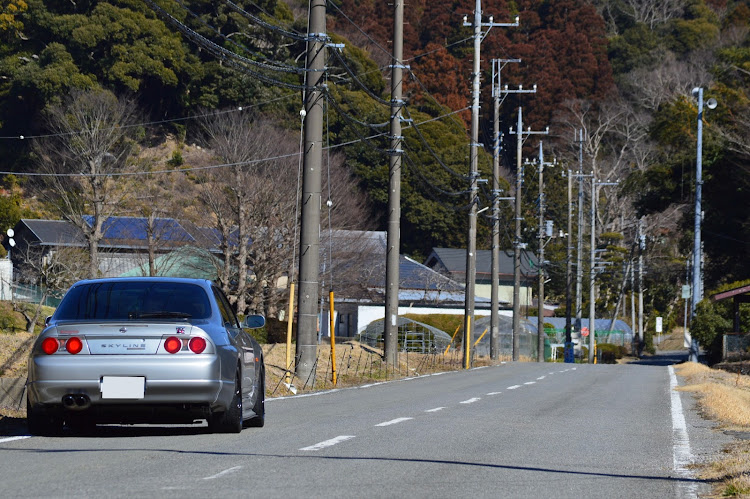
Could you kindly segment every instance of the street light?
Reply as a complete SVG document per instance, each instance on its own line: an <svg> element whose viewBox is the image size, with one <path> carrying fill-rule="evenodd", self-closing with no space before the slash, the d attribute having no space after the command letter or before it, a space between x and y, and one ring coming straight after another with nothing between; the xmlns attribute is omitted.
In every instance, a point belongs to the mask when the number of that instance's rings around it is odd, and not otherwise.
<svg viewBox="0 0 750 499"><path fill-rule="evenodd" d="M697 303L702 299L701 264L702 255L701 248L701 229L702 211L701 207L702 185L702 144L703 100L703 87L695 87L692 91L692 95L698 99L697 134L696 184L694 234L693 266L691 319L695 317ZM689 361L698 362L698 344L696 338L691 338ZM707 101L706 106L710 109L716 108L718 102L712 98Z"/></svg>

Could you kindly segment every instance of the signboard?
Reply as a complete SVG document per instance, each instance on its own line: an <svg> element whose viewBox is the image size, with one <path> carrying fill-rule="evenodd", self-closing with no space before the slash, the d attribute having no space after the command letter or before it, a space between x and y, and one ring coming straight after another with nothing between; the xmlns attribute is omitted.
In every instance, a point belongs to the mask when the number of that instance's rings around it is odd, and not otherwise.
<svg viewBox="0 0 750 499"><path fill-rule="evenodd" d="M585 337L587 337L589 334L589 328L587 327L582 327L581 330L581 335Z"/></svg>
<svg viewBox="0 0 750 499"><path fill-rule="evenodd" d="M655 326L657 334L658 333L662 333L663 329L663 322L662 317L656 317L656 322Z"/></svg>
<svg viewBox="0 0 750 499"><path fill-rule="evenodd" d="M683 285L682 288L681 298L686 299L691 297L691 289L690 285Z"/></svg>

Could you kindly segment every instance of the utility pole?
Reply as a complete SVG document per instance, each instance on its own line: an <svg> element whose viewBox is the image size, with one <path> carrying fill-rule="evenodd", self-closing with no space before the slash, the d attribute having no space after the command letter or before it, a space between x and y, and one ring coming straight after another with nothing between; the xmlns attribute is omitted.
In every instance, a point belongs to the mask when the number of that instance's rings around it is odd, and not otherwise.
<svg viewBox="0 0 750 499"><path fill-rule="evenodd" d="M478 191L478 161L479 135L480 86L481 41L494 26L518 26L518 17L513 24L494 23L491 15L487 24L482 22L481 0L475 0L475 7L473 24L468 22L468 16L464 16L463 26L473 26L474 32L474 57L472 78L473 82L471 132L472 139L470 165L470 196L469 225L467 251L464 329L463 347L464 349L463 368L467 369L471 367L472 322L474 314L475 296L477 211ZM483 33L483 27L487 27L487 31Z"/></svg>
<svg viewBox="0 0 750 499"><path fill-rule="evenodd" d="M569 168L567 171L567 192L568 204L567 209L568 213L567 224L567 228L566 273L566 314L565 337L565 352L573 348L572 341L572 326L571 322L572 304L571 294L572 280L572 172ZM565 355L565 362L572 361L572 354Z"/></svg>
<svg viewBox="0 0 750 499"><path fill-rule="evenodd" d="M502 146L502 136L500 132L500 104L504 98L502 94L524 92L520 87L518 91L510 90L505 85L505 91L501 91L501 70L504 64L511 62L520 63L521 59L492 59L492 91L494 112L493 135L494 140L493 149L492 216L493 223L492 230L491 273L491 287L490 358L496 360L499 356L499 250L500 241L499 218L499 204L501 200L508 200L513 201L514 197L501 197L499 188L500 166L500 153Z"/></svg>
<svg viewBox="0 0 750 499"><path fill-rule="evenodd" d="M327 55L326 45L328 38L326 32L326 0L311 0L309 10L309 21L307 39L305 114L304 119L304 150L302 198L302 215L300 235L299 275L300 281L298 303L298 326L296 354L298 359L296 374L306 382L311 379L317 355L318 302L319 288L321 173L322 160L323 104L323 80Z"/></svg>
<svg viewBox="0 0 750 499"><path fill-rule="evenodd" d="M594 363L595 347L595 341L596 289L595 279L596 275L596 225L597 191L597 187L608 185L618 185L614 182L597 182L594 172L592 170L591 213L590 255L590 295L589 328L589 353L588 357L589 363Z"/></svg>
<svg viewBox="0 0 750 499"><path fill-rule="evenodd" d="M400 192L402 157L402 144L401 121L404 102L402 98L403 54L403 0L395 0L394 9L393 47L391 83L391 111L390 126L391 142L389 170L389 187L386 266L386 296L384 330L384 349L386 365L391 368L398 363L398 328L400 245Z"/></svg>
<svg viewBox="0 0 750 499"><path fill-rule="evenodd" d="M512 361L518 361L520 357L520 277L521 249L526 247L525 243L521 243L522 204L522 186L523 178L522 155L523 136L534 134L549 134L549 128L542 132L531 131L529 127L528 131L523 131L522 108L519 106L518 115L517 131L510 129L511 134L516 133L517 137L517 166L516 181L515 204L515 222L514 251L514 277L512 331L513 335L513 342Z"/></svg>
<svg viewBox="0 0 750 499"><path fill-rule="evenodd" d="M576 137L576 142L579 147L579 160L578 179L579 183L578 190L578 203L577 201L578 217L577 246L576 279L576 322L575 326L580 335L581 330L582 312L582 283L583 261L582 252L583 254L583 214L584 192L583 155L583 130L579 129L580 138Z"/></svg>
<svg viewBox="0 0 750 499"><path fill-rule="evenodd" d="M643 220L639 219L638 223L639 245L638 267L639 271L638 282L638 326L640 338L640 341L645 343L644 316L643 287L643 253L645 249L645 234L643 234L642 224Z"/></svg>
<svg viewBox="0 0 750 499"><path fill-rule="evenodd" d="M538 332L538 362L544 362L544 340L545 336L544 327L544 271L545 223L544 219L545 211L544 188L544 179L543 174L545 165L552 165L552 163L545 164L543 152L543 144L540 140L539 146L538 171L539 195L539 216L538 239L538 320L537 328ZM549 238L553 234L547 234Z"/></svg>

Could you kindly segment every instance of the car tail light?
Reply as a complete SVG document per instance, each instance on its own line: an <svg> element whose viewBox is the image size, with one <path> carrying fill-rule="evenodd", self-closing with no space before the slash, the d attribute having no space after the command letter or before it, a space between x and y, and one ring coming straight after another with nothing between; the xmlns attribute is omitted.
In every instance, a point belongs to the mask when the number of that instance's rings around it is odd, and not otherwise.
<svg viewBox="0 0 750 499"><path fill-rule="evenodd" d="M172 336L166 339L164 343L164 347L167 352L173 354L179 352L182 348L182 340L176 337Z"/></svg>
<svg viewBox="0 0 750 499"><path fill-rule="evenodd" d="M189 347L192 352L196 354L200 354L206 349L207 343L205 339L201 337L192 337L189 342Z"/></svg>
<svg viewBox="0 0 750 499"><path fill-rule="evenodd" d="M42 342L41 347L44 353L50 355L56 353L58 350L60 345L57 338L51 337L46 337Z"/></svg>
<svg viewBox="0 0 750 499"><path fill-rule="evenodd" d="M71 337L66 341L65 346L67 351L71 354L75 354L80 353L83 347L83 344L81 339L77 337Z"/></svg>

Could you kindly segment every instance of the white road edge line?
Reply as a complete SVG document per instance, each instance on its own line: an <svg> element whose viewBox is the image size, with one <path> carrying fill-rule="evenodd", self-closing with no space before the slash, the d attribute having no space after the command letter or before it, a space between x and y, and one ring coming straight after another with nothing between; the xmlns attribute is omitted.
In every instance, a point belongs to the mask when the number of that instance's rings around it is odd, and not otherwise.
<svg viewBox="0 0 750 499"><path fill-rule="evenodd" d="M435 408L426 410L423 412L431 413L440 411L446 408L444 407L437 407Z"/></svg>
<svg viewBox="0 0 750 499"><path fill-rule="evenodd" d="M478 397L474 397L460 402L460 404L469 404L474 403L482 399Z"/></svg>
<svg viewBox="0 0 750 499"><path fill-rule="evenodd" d="M490 392L485 395L489 396L492 396L501 394L503 392Z"/></svg>
<svg viewBox="0 0 750 499"><path fill-rule="evenodd" d="M525 382L524 385L532 385L537 383L535 381L531 381L529 382Z"/></svg>
<svg viewBox="0 0 750 499"><path fill-rule="evenodd" d="M355 438L355 436L343 435L306 447L300 448L299 451L315 451L323 449L337 444L351 439Z"/></svg>
<svg viewBox="0 0 750 499"><path fill-rule="evenodd" d="M399 418L388 421L374 425L377 427L383 427L392 425L396 424L413 419L414 418L408 417L402 417L400 418Z"/></svg>
<svg viewBox="0 0 750 499"><path fill-rule="evenodd" d="M671 408L673 437L673 463L674 471L679 475L683 477L692 477L692 473L688 466L692 463L693 457L691 452L688 433L679 392L676 390L678 383L673 366L669 366ZM693 483L685 484L686 492L689 497L695 497L697 490L697 484Z"/></svg>
<svg viewBox="0 0 750 499"><path fill-rule="evenodd" d="M203 480L212 480L234 472L239 470L242 469L242 466L237 466L230 468L220 472L214 475L206 477L203 477Z"/></svg>
<svg viewBox="0 0 750 499"><path fill-rule="evenodd" d="M507 390L514 390L521 387L521 385L514 385L507 387Z"/></svg>
<svg viewBox="0 0 750 499"><path fill-rule="evenodd" d="M23 439L31 438L31 436L29 435L25 435L23 436L17 436L0 439L0 443L4 443Z"/></svg>

